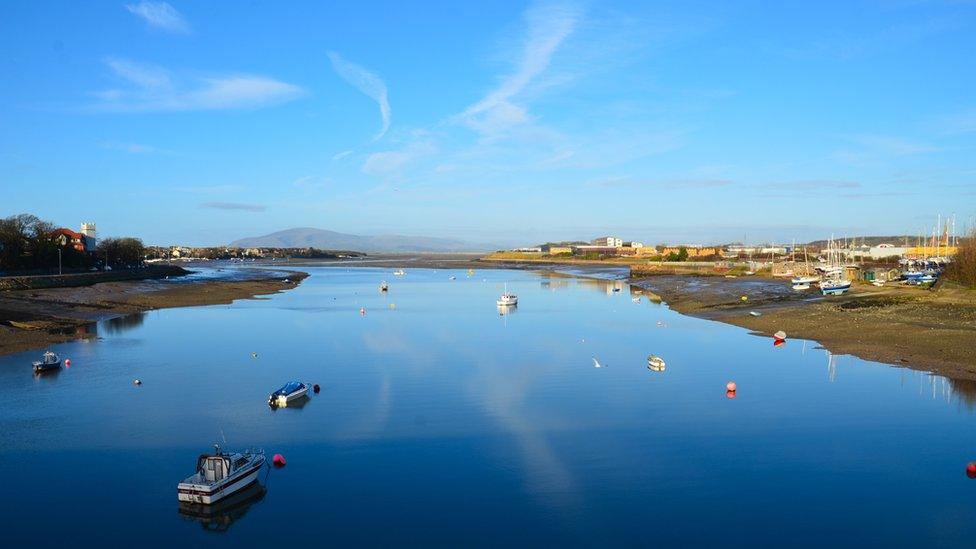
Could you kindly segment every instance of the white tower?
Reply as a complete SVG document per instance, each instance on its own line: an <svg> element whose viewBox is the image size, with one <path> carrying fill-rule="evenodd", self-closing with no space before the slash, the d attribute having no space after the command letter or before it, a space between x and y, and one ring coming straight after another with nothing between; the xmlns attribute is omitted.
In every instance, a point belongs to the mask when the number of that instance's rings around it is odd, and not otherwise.
<svg viewBox="0 0 976 549"><path fill-rule="evenodd" d="M85 238L85 246L86 252L94 252L96 245L96 223L82 223L80 232Z"/></svg>

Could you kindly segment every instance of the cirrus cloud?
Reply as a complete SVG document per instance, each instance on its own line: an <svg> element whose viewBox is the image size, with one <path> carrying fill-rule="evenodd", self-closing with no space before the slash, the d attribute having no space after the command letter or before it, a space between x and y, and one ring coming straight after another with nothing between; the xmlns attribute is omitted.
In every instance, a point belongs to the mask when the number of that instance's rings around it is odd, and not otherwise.
<svg viewBox="0 0 976 549"><path fill-rule="evenodd" d="M120 58L109 58L104 61L110 70L124 86L97 91L93 95L99 100L91 107L97 110L123 112L222 110L256 108L290 101L303 95L307 92L301 87L265 76L248 74L227 74L198 77L181 77L164 68Z"/></svg>
<svg viewBox="0 0 976 549"><path fill-rule="evenodd" d="M128 4L124 6L129 12L137 16L146 22L149 26L163 30L176 33L188 33L190 30L190 26L179 12L167 2L159 1L144 0L136 4Z"/></svg>

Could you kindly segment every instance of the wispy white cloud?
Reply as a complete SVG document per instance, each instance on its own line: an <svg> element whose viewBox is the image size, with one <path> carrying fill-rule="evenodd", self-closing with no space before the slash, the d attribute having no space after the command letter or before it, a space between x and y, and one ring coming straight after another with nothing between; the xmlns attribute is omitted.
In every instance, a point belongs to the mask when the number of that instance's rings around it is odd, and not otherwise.
<svg viewBox="0 0 976 549"><path fill-rule="evenodd" d="M229 202L208 202L200 204L200 208L238 211L261 212L265 211L267 208L263 205Z"/></svg>
<svg viewBox="0 0 976 549"><path fill-rule="evenodd" d="M548 68L555 52L576 27L581 13L575 6L550 4L535 6L525 13L527 34L513 71L482 99L469 107L457 117L460 121L482 133L493 134L503 132L512 127L527 122L530 117L525 107L515 102L528 86Z"/></svg>
<svg viewBox="0 0 976 549"><path fill-rule="evenodd" d="M388 99L388 93L386 85L381 78L363 67L343 59L337 52L328 52L334 70L345 81L375 101L378 105L382 121L382 127L378 134L374 137L374 141L378 140L386 134L390 126L391 111Z"/></svg>
<svg viewBox="0 0 976 549"><path fill-rule="evenodd" d="M333 155L332 160L334 161L338 161L343 159L347 157L353 153L353 151L351 150L345 150L347 151L342 151Z"/></svg>
<svg viewBox="0 0 976 549"><path fill-rule="evenodd" d="M131 13L139 17L152 27L175 33L188 33L190 30L190 26L179 12L167 2L147 0L144 0L138 3L125 5L125 8Z"/></svg>
<svg viewBox="0 0 976 549"><path fill-rule="evenodd" d="M92 107L99 110L120 111L180 111L255 108L290 101L307 93L301 87L264 76L244 74L229 74L177 79L170 71L160 67L117 58L109 58L105 62L114 75L125 85L121 87L97 91L93 95L100 100Z"/></svg>
<svg viewBox="0 0 976 549"><path fill-rule="evenodd" d="M363 173L383 177L387 179L400 179L405 168L409 165L422 158L431 156L438 152L438 148L428 131L418 130L411 133L408 140L402 147L392 150L375 152L367 156L362 168Z"/></svg>

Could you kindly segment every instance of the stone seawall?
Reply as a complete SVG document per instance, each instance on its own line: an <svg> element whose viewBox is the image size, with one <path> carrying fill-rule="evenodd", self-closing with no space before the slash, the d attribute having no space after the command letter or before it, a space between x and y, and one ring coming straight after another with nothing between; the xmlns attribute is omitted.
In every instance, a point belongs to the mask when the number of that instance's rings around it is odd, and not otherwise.
<svg viewBox="0 0 976 549"><path fill-rule="evenodd" d="M155 279L171 276L182 276L190 272L178 266L166 265L155 265L145 268L100 272L94 272L57 275L15 276L0 277L0 291L19 290L31 290L48 288L89 286L97 283L121 281Z"/></svg>

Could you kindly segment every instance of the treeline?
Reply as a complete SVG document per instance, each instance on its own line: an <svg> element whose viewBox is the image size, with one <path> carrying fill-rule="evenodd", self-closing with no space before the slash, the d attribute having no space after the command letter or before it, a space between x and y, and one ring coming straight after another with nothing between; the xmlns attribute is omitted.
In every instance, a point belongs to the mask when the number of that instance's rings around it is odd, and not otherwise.
<svg viewBox="0 0 976 549"><path fill-rule="evenodd" d="M945 274L948 279L972 288L976 288L976 227L970 233L967 238L960 238L957 254L953 258L952 262L948 265Z"/></svg>
<svg viewBox="0 0 976 549"><path fill-rule="evenodd" d="M62 246L57 241L55 233L57 226L32 214L20 214L0 219L0 272L58 272L60 250L60 264L63 270L67 271L109 266L114 268L137 266L142 263L145 252L145 248L140 240L135 238L109 238L98 241L95 254L90 254L76 249L69 240Z"/></svg>

